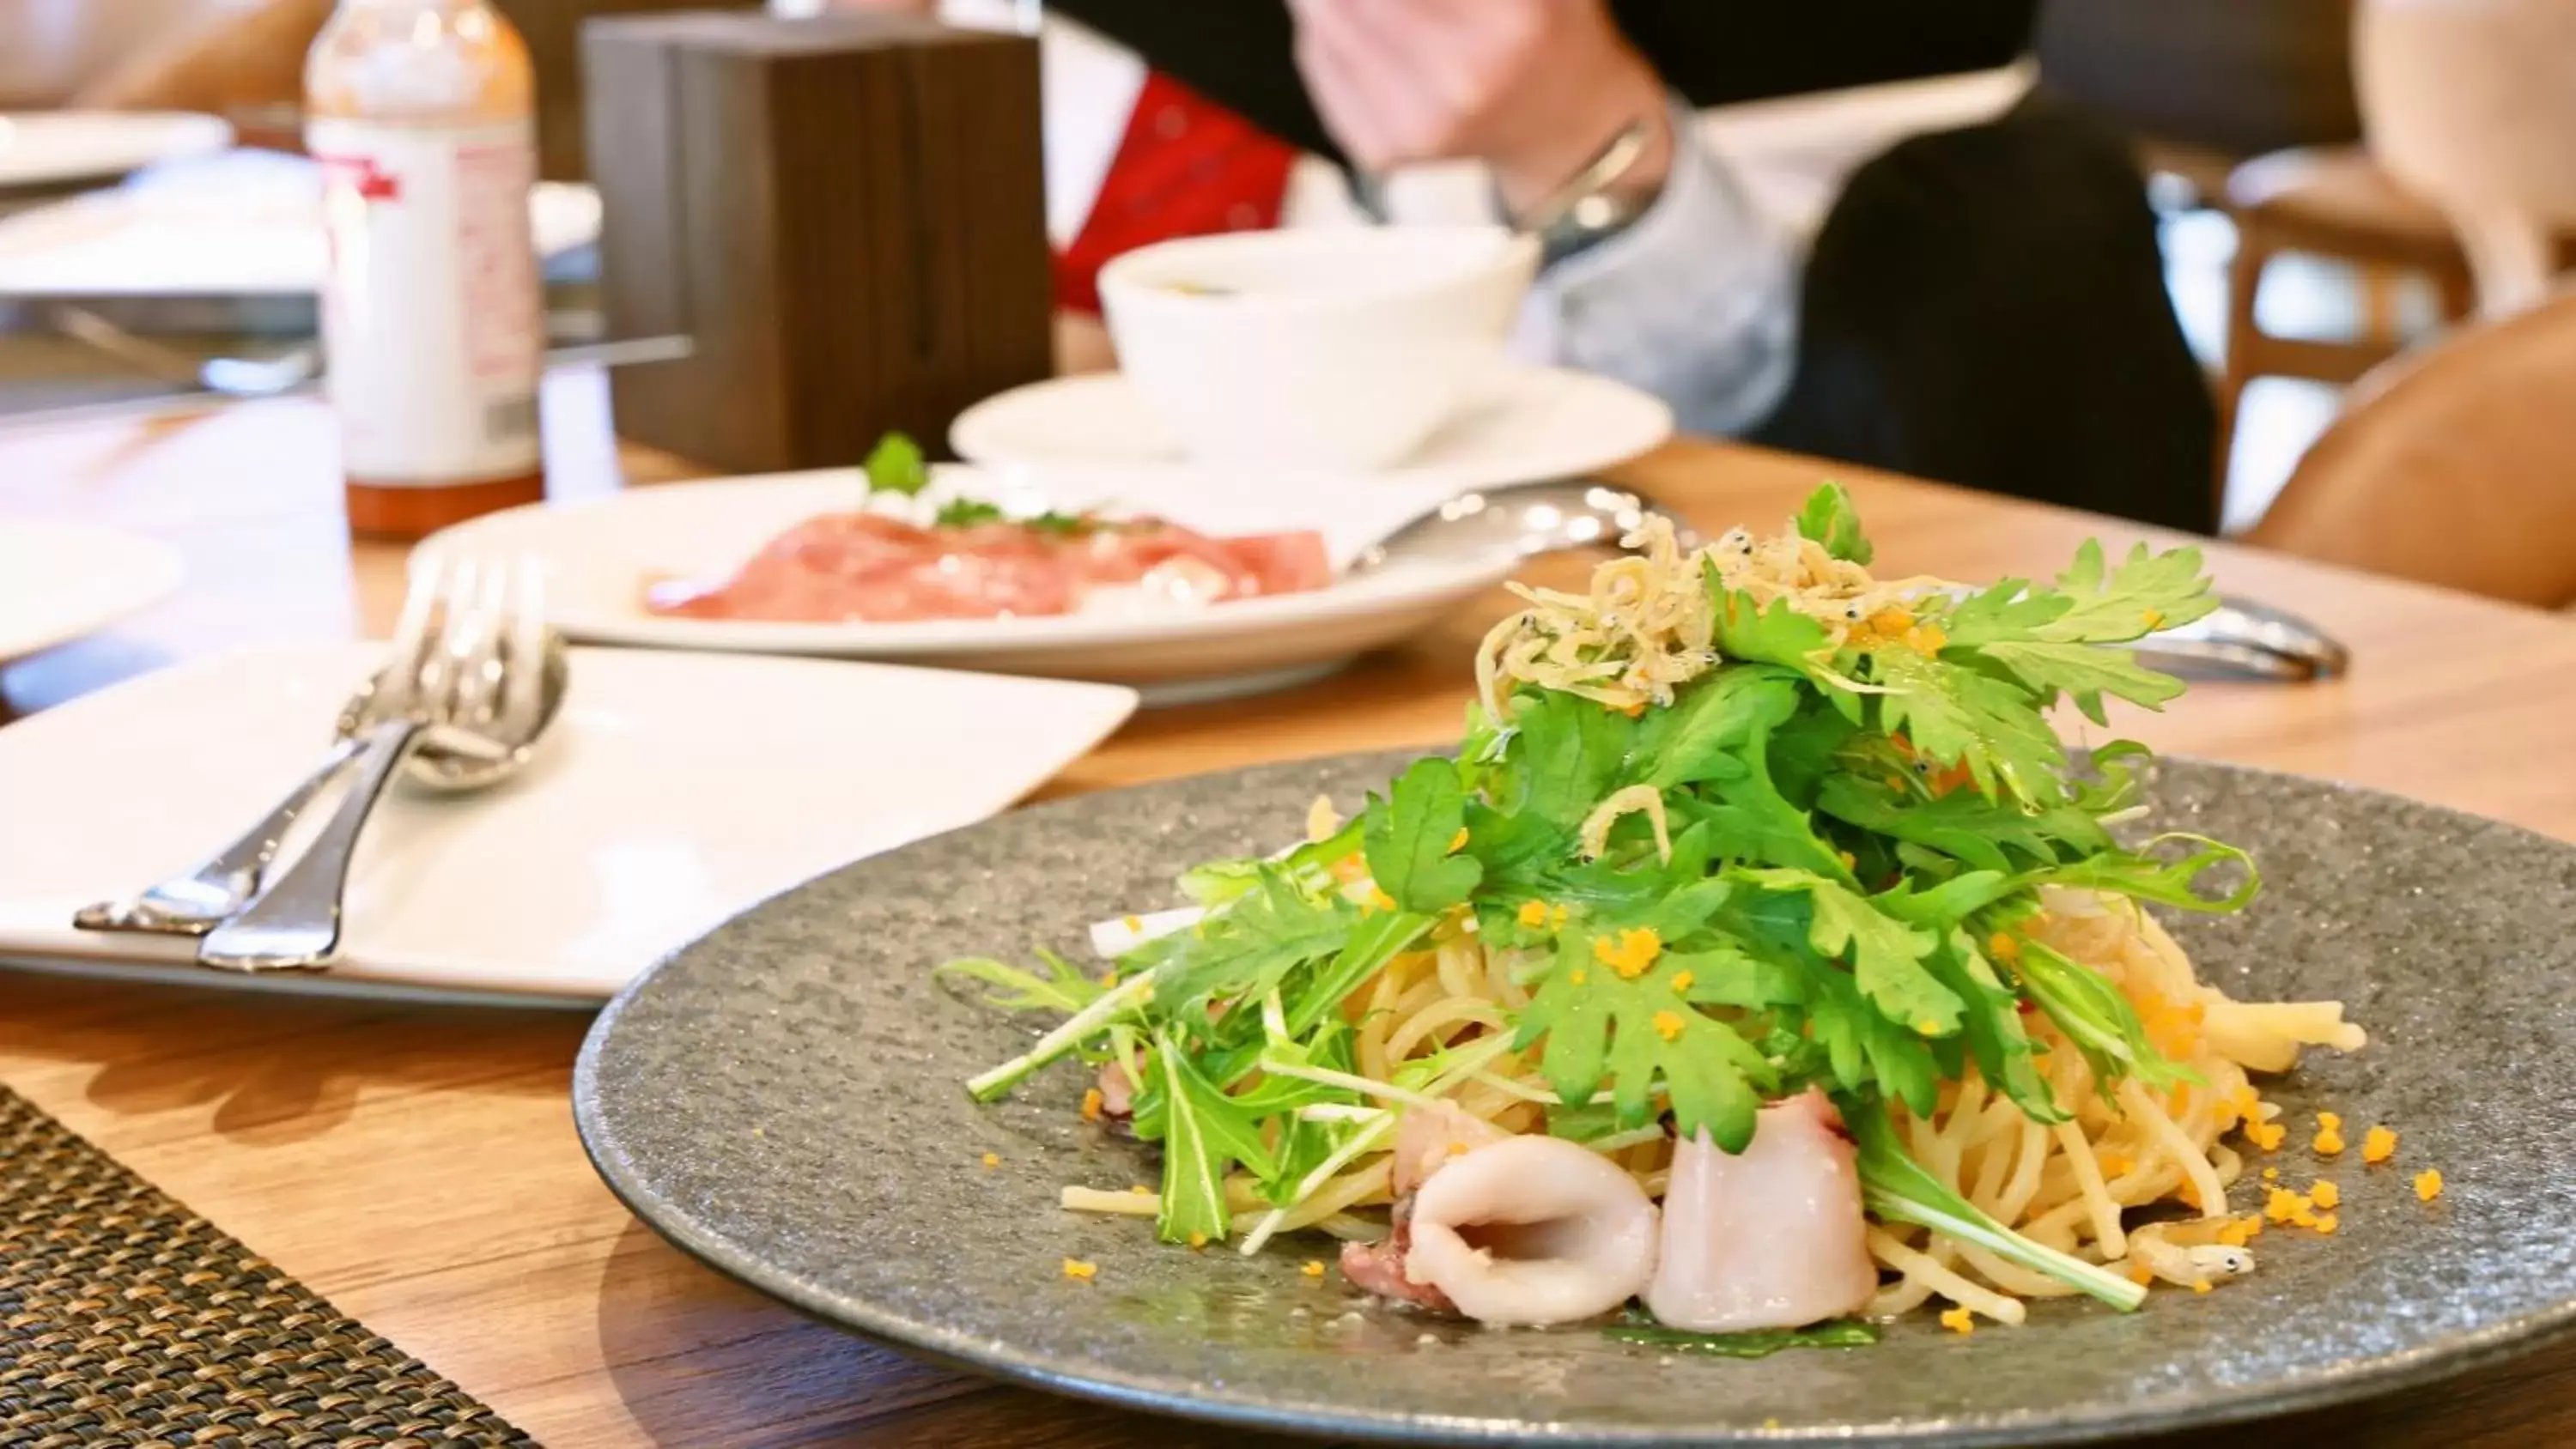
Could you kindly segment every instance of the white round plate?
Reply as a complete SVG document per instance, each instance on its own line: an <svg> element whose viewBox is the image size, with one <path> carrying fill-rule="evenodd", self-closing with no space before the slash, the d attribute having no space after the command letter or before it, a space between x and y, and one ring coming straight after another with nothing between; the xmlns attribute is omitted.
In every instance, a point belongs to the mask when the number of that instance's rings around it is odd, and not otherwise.
<svg viewBox="0 0 2576 1449"><path fill-rule="evenodd" d="M160 541L83 526L0 518L0 664L100 631L153 606L176 590L185 573L179 551Z"/></svg>
<svg viewBox="0 0 2576 1449"><path fill-rule="evenodd" d="M155 168L123 185L23 211L0 221L0 295L105 297L242 296L308 296L318 291L328 262L318 170L308 159L265 151L239 150ZM531 233L541 255L550 258L597 240L602 204L594 187L567 183L539 183L530 196Z"/></svg>
<svg viewBox="0 0 2576 1449"><path fill-rule="evenodd" d="M116 177L158 162L222 150L232 143L234 133L227 123L214 116L180 113L56 111L0 113L0 188L62 184Z"/></svg>
<svg viewBox="0 0 2576 1449"><path fill-rule="evenodd" d="M1674 429L1670 409L1653 395L1612 379L1565 369L1509 366L1407 462L1375 477L1460 491L1589 474L1632 459L1668 440ZM1102 373L1059 378L1019 387L976 404L957 417L949 433L952 450L972 463L1030 465L1167 465L1187 462L1182 446L1140 391L1121 374Z"/></svg>
<svg viewBox="0 0 2576 1449"><path fill-rule="evenodd" d="M865 485L856 469L651 487L567 507L534 506L497 513L436 535L421 552L535 556L546 566L550 616L571 639L592 643L875 659L1136 685L1154 705L1251 692L1314 677L1366 650L1395 643L1510 573L1509 563L1402 562L1321 590L1180 609L1090 611L1051 617L833 624L712 621L657 616L642 608L643 589L654 579L723 577L774 536L814 515L857 507ZM1206 533L1229 535L1317 528L1336 564L1447 496L1434 488L1368 479L1310 479L1293 488L1254 486L1185 468L1004 470L949 467L936 470L931 498L967 493L1017 509L1115 507L1159 515Z"/></svg>

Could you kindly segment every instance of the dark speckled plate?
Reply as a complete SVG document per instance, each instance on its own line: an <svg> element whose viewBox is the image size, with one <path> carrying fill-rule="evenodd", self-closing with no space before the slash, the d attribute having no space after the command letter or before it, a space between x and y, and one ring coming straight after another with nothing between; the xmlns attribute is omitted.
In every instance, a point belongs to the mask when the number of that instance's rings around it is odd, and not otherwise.
<svg viewBox="0 0 2576 1449"><path fill-rule="evenodd" d="M2377 794L2205 764L2168 762L2156 792L2163 821L2244 844L2262 861L2271 890L2246 917L2183 925L2203 973L2242 997L2342 997L2375 1040L2355 1058L2321 1054L2275 1090L2304 1130L2314 1109L2404 1131L2398 1163L2370 1171L2346 1154L2339 1236L2267 1233L2255 1277L2206 1296L2161 1291L2134 1317L2071 1301L2041 1304L2028 1327L1958 1338L1922 1320L1898 1324L1875 1349L1788 1352L1760 1362L1666 1358L1575 1329L1491 1333L1370 1305L1338 1280L1301 1277L1302 1246L1254 1259L1157 1247L1141 1225L1059 1212L1058 1185L1150 1182L1149 1157L1077 1121L1078 1076L1060 1069L1007 1105L976 1107L957 1082L1023 1046L1035 1025L984 1009L928 973L949 956L1081 948L1090 920L1171 900L1169 880L1189 863L1265 848L1293 832L1319 788L1348 804L1397 769L1398 756L1364 756L1205 777L1031 809L865 861L757 907L664 963L605 1011L581 1059L574 1090L580 1130L606 1179L645 1220L692 1254L818 1316L972 1367L1118 1403L1332 1435L1429 1441L1979 1443L2077 1439L2253 1416L2336 1400L2456 1371L2576 1321L2576 849L2522 831ZM2418 1203L2407 1177L2432 1164L2449 1184L2435 1205ZM1066 1256L1100 1265L1088 1285L1060 1275ZM2285 1151L2291 1181L2313 1177L2313 1159Z"/></svg>

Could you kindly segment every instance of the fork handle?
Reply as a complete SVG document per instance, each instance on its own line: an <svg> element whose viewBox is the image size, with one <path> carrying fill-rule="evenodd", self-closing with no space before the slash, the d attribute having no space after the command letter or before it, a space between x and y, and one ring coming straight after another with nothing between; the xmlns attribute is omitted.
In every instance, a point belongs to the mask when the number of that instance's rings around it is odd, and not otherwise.
<svg viewBox="0 0 2576 1449"><path fill-rule="evenodd" d="M207 967L248 973L319 968L328 965L339 944L345 886L358 839L383 790L424 728L415 721L397 720L375 726L363 736L350 787L332 816L297 862L247 907L201 938L196 960Z"/></svg>
<svg viewBox="0 0 2576 1449"><path fill-rule="evenodd" d="M124 901L105 901L82 909L74 917L78 929L198 936L207 933L256 894L275 855L295 823L323 790L337 780L363 745L355 738L336 742L321 764L247 832L188 872L167 879Z"/></svg>

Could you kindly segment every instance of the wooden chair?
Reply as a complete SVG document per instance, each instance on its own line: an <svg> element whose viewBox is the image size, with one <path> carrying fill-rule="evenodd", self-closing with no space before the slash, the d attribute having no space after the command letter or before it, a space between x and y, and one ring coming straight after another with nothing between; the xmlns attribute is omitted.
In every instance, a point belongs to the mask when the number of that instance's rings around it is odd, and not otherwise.
<svg viewBox="0 0 2576 1449"><path fill-rule="evenodd" d="M2309 452L2249 541L2304 557L2548 608L2576 602L2576 409L2576 287L2569 287L2528 312L2471 327L2374 370L2355 388L2346 411Z"/></svg>
<svg viewBox="0 0 2576 1449"><path fill-rule="evenodd" d="M2349 385L2392 358L2404 344L2395 318L2394 281L2399 274L2420 274L2434 281L2444 322L2462 322L2476 312L2476 296L2466 256L2448 220L2437 208L2398 187L2359 146L2286 150L2248 160L2229 176L2224 199L2240 234L2231 274L2223 372L2219 384L2219 472L2222 487L2243 389L2257 376L2289 376ZM2351 262L2361 271L2364 308L2358 337L2337 341L2273 336L2259 327L2254 307L2264 273L2276 256L2293 252ZM2561 252L2576 258L2576 235L2560 238Z"/></svg>

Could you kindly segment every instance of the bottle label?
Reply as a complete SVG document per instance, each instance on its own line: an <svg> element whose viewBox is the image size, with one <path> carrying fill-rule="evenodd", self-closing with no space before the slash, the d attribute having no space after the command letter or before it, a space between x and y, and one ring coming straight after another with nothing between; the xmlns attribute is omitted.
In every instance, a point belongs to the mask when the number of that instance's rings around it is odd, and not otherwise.
<svg viewBox="0 0 2576 1449"><path fill-rule="evenodd" d="M536 176L533 122L432 128L322 117L307 124L307 147L322 169L329 263L322 301L328 392L342 422L345 474L371 484L434 486L514 477L538 471L541 455L537 394L543 364L544 318L527 202Z"/></svg>

